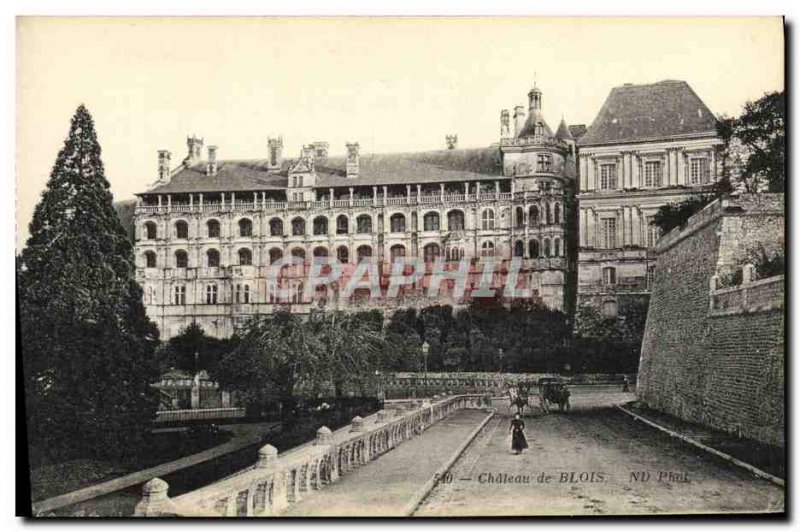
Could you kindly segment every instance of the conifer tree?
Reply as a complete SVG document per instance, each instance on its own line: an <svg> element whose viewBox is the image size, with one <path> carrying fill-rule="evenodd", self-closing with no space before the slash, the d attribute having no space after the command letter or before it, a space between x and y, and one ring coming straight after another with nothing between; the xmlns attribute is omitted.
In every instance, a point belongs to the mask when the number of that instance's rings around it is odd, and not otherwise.
<svg viewBox="0 0 800 532"><path fill-rule="evenodd" d="M141 289L135 280L133 247L115 211L92 118L82 104L72 118L69 134L57 158L30 225L30 236L18 262L18 298L28 426L30 444L44 454L103 456L122 453L137 443L155 412L158 400L149 385L158 378L154 350L158 342L158 330L145 314Z"/></svg>

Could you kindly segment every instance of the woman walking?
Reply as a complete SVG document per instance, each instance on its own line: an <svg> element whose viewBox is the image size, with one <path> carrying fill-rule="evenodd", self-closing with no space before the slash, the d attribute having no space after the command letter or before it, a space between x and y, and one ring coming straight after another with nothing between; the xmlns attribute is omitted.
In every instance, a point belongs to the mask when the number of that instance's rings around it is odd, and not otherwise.
<svg viewBox="0 0 800 532"><path fill-rule="evenodd" d="M524 421L521 419L519 414L516 414L514 419L511 422L509 430L512 434L512 449L515 454L520 454L524 449L528 448L528 443L524 432L525 426Z"/></svg>

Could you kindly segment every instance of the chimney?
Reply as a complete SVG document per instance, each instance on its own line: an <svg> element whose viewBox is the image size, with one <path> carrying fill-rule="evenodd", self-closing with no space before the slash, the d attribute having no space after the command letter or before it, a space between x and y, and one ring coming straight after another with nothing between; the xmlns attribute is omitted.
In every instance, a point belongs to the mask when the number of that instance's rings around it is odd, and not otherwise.
<svg viewBox="0 0 800 532"><path fill-rule="evenodd" d="M446 135L446 141L447 149L449 150L453 150L457 148L458 141L458 137L456 133L455 135Z"/></svg>
<svg viewBox="0 0 800 532"><path fill-rule="evenodd" d="M282 161L282 152L283 144L282 137L272 138L271 136L268 140L268 169L275 170L280 169Z"/></svg>
<svg viewBox="0 0 800 532"><path fill-rule="evenodd" d="M315 150L313 145L306 145L308 146L303 146L301 149L300 157L304 159L308 159L313 160L315 155Z"/></svg>
<svg viewBox="0 0 800 532"><path fill-rule="evenodd" d="M217 146L208 146L208 158L206 172L207 175L213 176L217 174Z"/></svg>
<svg viewBox="0 0 800 532"><path fill-rule="evenodd" d="M542 94L541 90L534 86L528 94L529 100L529 109L532 113L535 110L541 110L542 106Z"/></svg>
<svg viewBox="0 0 800 532"><path fill-rule="evenodd" d="M164 183L169 182L170 178L171 152L166 150L158 150L158 181Z"/></svg>
<svg viewBox="0 0 800 532"><path fill-rule="evenodd" d="M515 136L518 136L522 129L525 122L525 115L524 108L521 104L514 107L514 118L515 132Z"/></svg>
<svg viewBox="0 0 800 532"><path fill-rule="evenodd" d="M500 134L501 138L507 138L511 136L510 131L510 118L508 109L501 110L500 119L501 129Z"/></svg>
<svg viewBox="0 0 800 532"><path fill-rule="evenodd" d="M317 141L312 143L315 153L315 157L323 157L323 158L328 156L329 143L324 141Z"/></svg>
<svg viewBox="0 0 800 532"><path fill-rule="evenodd" d="M187 137L187 141L188 153L187 157L183 160L183 164L188 167L201 161L202 155L203 139L192 135L191 137Z"/></svg>
<svg viewBox="0 0 800 532"><path fill-rule="evenodd" d="M347 152L346 173L346 178L357 178L359 171L359 144L357 143L346 143Z"/></svg>

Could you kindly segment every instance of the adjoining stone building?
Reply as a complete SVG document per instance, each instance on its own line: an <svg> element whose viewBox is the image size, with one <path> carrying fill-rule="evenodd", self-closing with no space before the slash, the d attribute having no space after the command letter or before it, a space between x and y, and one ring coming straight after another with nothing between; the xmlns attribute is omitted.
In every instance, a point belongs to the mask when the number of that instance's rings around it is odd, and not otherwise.
<svg viewBox="0 0 800 532"><path fill-rule="evenodd" d="M340 297L340 284L309 290L303 285L314 257L331 256L343 264L343 280L353 273L358 262L366 258L377 263L382 287L386 284L393 258L420 257L428 264L426 278L438 258L446 264L477 257L521 258L521 277L537 298L551 307L570 313L574 297L576 144L572 132L563 120L554 134L542 115L542 92L534 87L529 93L528 113L521 106L515 107L513 131L508 110L501 111L499 143L483 149L457 149L457 135L446 135L446 150L418 153L363 155L357 142L346 144L346 157L330 157L326 141L305 145L297 159L283 158L283 138L268 138L265 158L246 160L221 160L217 146L209 146L203 158L203 138L187 138L188 156L174 169L169 151L158 152L158 179L148 191L139 194L135 218L137 278L143 287L146 310L167 339L194 320L213 336L230 336L236 325L251 315L268 313L287 303L294 312L306 312L322 302L330 308L358 308L375 305L388 309L445 302L461 305L465 301L449 298L446 284L438 299L424 298L425 278L403 290L395 300L370 301L357 292L350 300ZM281 270L280 287L270 284L270 266L291 255L305 264Z"/></svg>
<svg viewBox="0 0 800 532"><path fill-rule="evenodd" d="M716 200L691 218L683 229L677 228L663 237L655 248L655 275L643 342L637 387L638 398L654 408L684 419L781 447L784 443L784 356L785 350L784 275L774 275L759 279L753 264L762 256L784 255L784 194L742 195Z"/></svg>
<svg viewBox="0 0 800 532"><path fill-rule="evenodd" d="M651 289L654 260L652 250L659 238L658 230L649 223L660 206L685 200L695 194L706 192L720 176L718 165L721 142L716 133L716 118L685 81L668 80L652 84L640 85L626 84L613 89L586 133L578 141L579 155L578 304L591 304L610 318L617 315L618 307L631 298L646 299Z"/></svg>

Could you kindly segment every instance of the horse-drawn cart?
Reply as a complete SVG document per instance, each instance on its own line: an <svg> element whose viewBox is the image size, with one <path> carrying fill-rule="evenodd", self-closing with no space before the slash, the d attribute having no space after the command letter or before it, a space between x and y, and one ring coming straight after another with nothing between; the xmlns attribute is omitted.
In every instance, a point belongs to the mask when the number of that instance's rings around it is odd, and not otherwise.
<svg viewBox="0 0 800 532"><path fill-rule="evenodd" d="M549 413L551 404L556 404L561 412L570 410L570 392L567 386L569 379L561 377L546 377L539 379L538 383L539 393L539 400L540 406L545 413Z"/></svg>

